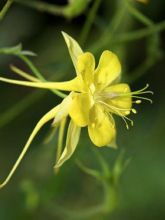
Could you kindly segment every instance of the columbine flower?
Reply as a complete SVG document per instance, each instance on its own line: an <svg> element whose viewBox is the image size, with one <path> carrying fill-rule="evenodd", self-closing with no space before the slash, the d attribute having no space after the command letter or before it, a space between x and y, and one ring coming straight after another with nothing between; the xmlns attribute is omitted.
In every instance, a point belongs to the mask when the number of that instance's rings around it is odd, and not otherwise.
<svg viewBox="0 0 165 220"><path fill-rule="evenodd" d="M97 67L95 67L95 61L94 57L91 53L83 51L75 40L65 33L63 35L76 71L77 76L72 80L64 82L41 82L33 77L24 74L24 77L34 82L13 80L0 77L0 81L14 84L47 89L56 89L66 91L70 91L70 93L63 101L44 116L38 123L29 138L22 152L7 178L1 187L7 183L15 171L37 133L44 124L53 118L53 126L57 125L65 120L68 115L71 118L67 134L66 145L55 166L55 169L59 167L67 160L71 157L77 146L80 135L81 127L87 127L90 139L97 147L108 146L114 146L116 134L116 129L113 114L120 116L124 121L127 128L129 127L128 122L134 123L128 116L131 112L136 113L136 110L132 106L133 102L137 104L141 103L141 99L152 101L151 100L139 95L147 93L151 93L151 91L144 91L147 89L148 85L139 91L131 92L129 85L124 83L118 83L121 76L121 65L117 56L112 52L107 50L102 53ZM133 98L137 98L137 100L132 101Z"/></svg>

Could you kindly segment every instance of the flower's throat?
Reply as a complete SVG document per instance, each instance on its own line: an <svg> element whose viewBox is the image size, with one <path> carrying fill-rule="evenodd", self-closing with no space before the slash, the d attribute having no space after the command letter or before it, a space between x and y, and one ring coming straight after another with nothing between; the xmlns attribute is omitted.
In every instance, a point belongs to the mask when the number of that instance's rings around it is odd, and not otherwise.
<svg viewBox="0 0 165 220"><path fill-rule="evenodd" d="M138 104L142 103L142 100L145 100L150 102L151 104L152 102L152 100L141 95L146 94L153 94L153 92L151 91L147 91L145 90L149 87L148 83L145 87L140 90L136 91L130 92L123 91L122 93L117 92L113 92L109 93L108 92L94 93L94 98L95 102L101 104L107 113L112 117L111 114L116 114L122 117L122 118L125 123L127 129L129 129L129 126L128 121L133 127L133 120L127 117L131 112L135 114L137 113L137 110L131 106L130 108L122 108L118 105L115 105L113 101L113 100L122 98L123 97L127 98L136 99L138 100L132 100L132 103Z"/></svg>
<svg viewBox="0 0 165 220"><path fill-rule="evenodd" d="M96 89L95 85L92 83L91 85L90 83L89 90L92 96L94 96Z"/></svg>

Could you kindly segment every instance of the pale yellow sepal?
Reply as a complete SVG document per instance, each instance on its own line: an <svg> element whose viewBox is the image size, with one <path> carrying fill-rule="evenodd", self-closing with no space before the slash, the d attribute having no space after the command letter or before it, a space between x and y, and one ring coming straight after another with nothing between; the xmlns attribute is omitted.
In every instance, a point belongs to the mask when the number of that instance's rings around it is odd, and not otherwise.
<svg viewBox="0 0 165 220"><path fill-rule="evenodd" d="M59 106L59 109L54 120L52 124L52 126L56 126L56 124L57 124L63 119L68 116L69 112L70 106L72 103L72 93L71 93L65 98L64 99Z"/></svg>
<svg viewBox="0 0 165 220"><path fill-rule="evenodd" d="M80 55L84 53L83 52L77 41L75 40L70 36L64 32L62 32L62 34L63 36L69 51L69 53L71 57L72 61L76 71L77 75L79 74L77 68L77 60Z"/></svg>
<svg viewBox="0 0 165 220"><path fill-rule="evenodd" d="M59 127L58 138L57 150L56 155L56 161L57 163L61 155L63 148L64 138L65 132L65 128L67 120L67 116L66 118L63 118L60 123ZM56 175L58 173L59 169L60 168L56 168L55 171Z"/></svg>
<svg viewBox="0 0 165 220"><path fill-rule="evenodd" d="M20 163L25 155L28 149L34 138L44 124L48 122L50 120L54 118L58 110L59 106L57 106L43 116L39 121L32 132L21 153L18 158L16 162L9 173L6 179L0 184L0 188L3 188L9 181L15 172Z"/></svg>
<svg viewBox="0 0 165 220"><path fill-rule="evenodd" d="M63 165L64 161L65 162L71 157L75 150L79 141L81 128L79 127L71 120L69 126L68 130L67 135L66 145L63 152L61 156L54 167L56 169Z"/></svg>
<svg viewBox="0 0 165 220"><path fill-rule="evenodd" d="M118 149L118 145L116 141L116 134L114 138L111 142L112 143L107 144L106 146L114 149Z"/></svg>

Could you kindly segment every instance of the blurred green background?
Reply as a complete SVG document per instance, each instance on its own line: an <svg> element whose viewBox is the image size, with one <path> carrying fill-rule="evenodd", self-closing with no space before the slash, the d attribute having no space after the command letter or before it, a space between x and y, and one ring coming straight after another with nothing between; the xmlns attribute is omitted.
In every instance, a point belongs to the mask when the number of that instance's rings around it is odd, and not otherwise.
<svg viewBox="0 0 165 220"><path fill-rule="evenodd" d="M58 0L42 1L48 5L41 5L39 1L34 0L32 5L26 5L31 1L15 0L0 23L0 48L14 46L22 42L24 49L34 51L38 56L29 58L47 79L52 79L56 81L71 79L75 73L65 44L60 32L63 30L75 38L85 50L93 52L98 60L101 52L106 49L114 51L120 58L123 69L123 76L122 81L130 83L132 90L143 88L147 82L154 93L152 105L145 102L137 107L138 114L132 116L135 126L128 131L121 119L117 119L118 134L117 141L119 148L115 150L107 148L97 149L109 165L111 170L117 157L124 148L125 152L124 159L132 159L119 180L118 193L118 205L114 211L105 215L99 213L93 214L89 210L103 202L103 190L100 182L83 172L75 163L75 159L80 159L86 165L95 169L99 169L98 159L93 151L95 147L91 144L85 128L81 136L81 140L74 155L61 169L57 176L53 172L57 143L57 135L47 144L43 143L50 132L50 123L44 127L34 141L21 165L9 184L0 193L0 220L37 219L55 219L59 220L70 219L80 219L147 220L165 220L165 214L165 162L164 158L165 152L165 114L164 84L165 80L164 67L164 40L165 18L164 14L165 0L150 0L146 5L135 1L113 0L70 1L70 5L67 1ZM34 126L43 114L62 100L50 92L1 83L0 85L0 180L4 179L15 161ZM16 56L7 55L0 53L0 75L4 77L19 78L11 72L9 65L14 64L25 71L31 72L23 61ZM0 9L4 6L6 1L0 0Z"/></svg>

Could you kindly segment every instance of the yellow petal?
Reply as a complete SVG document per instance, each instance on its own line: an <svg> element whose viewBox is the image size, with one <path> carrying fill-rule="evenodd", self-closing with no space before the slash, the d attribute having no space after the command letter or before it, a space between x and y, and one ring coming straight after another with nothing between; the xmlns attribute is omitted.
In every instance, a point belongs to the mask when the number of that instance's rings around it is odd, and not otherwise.
<svg viewBox="0 0 165 220"><path fill-rule="evenodd" d="M91 53L87 52L85 53L84 53L78 57L77 66L78 73L81 74L82 77L85 84L88 86L93 82L93 77L95 66L95 61L94 57Z"/></svg>
<svg viewBox="0 0 165 220"><path fill-rule="evenodd" d="M77 126L83 127L87 125L89 121L89 111L91 107L92 103L91 98L87 93L74 93L72 97L72 103L70 107L69 114L70 116Z"/></svg>
<svg viewBox="0 0 165 220"><path fill-rule="evenodd" d="M49 121L50 120L54 118L58 110L59 106L57 106L54 108L42 117L35 127L31 134L22 151L14 165L8 175L6 179L0 184L0 188L3 188L9 181L15 172L20 163L25 155L31 143L36 135L43 125Z"/></svg>
<svg viewBox="0 0 165 220"><path fill-rule="evenodd" d="M8 83L13 84L24 86L37 88L48 89L54 89L66 91L81 91L83 90L82 85L80 78L81 77L77 77L72 80L64 82L32 82L26 81L16 80L0 77L0 81Z"/></svg>
<svg viewBox="0 0 165 220"><path fill-rule="evenodd" d="M121 65L118 58L115 54L110 51L107 50L103 52L100 58L98 66L96 70L95 71L95 83L98 89L102 89L106 87L112 83L116 80L117 80L120 75L121 71Z"/></svg>
<svg viewBox="0 0 165 220"><path fill-rule="evenodd" d="M70 36L64 32L62 32L62 34L67 45L69 52L70 55L74 66L76 70L77 75L78 74L77 67L77 61L78 55L79 57L82 53L83 55L83 52L77 41L75 40Z"/></svg>
<svg viewBox="0 0 165 220"><path fill-rule="evenodd" d="M61 156L57 162L54 168L56 169L58 168L66 161L71 157L75 150L77 146L80 136L80 134L81 128L79 127L71 120L69 126L68 130L67 135L66 145L63 152Z"/></svg>
<svg viewBox="0 0 165 220"><path fill-rule="evenodd" d="M130 112L132 105L132 100L130 92L131 92L129 85L124 83L119 84L113 85L105 89L103 93L105 97L110 97L105 100L108 105L111 106L112 106L111 112L112 112L119 115L128 115ZM126 95L127 94L129 95Z"/></svg>
<svg viewBox="0 0 165 220"><path fill-rule="evenodd" d="M90 123L88 126L88 132L91 140L96 146L100 147L104 146L109 145L114 141L116 135L116 131L114 121L103 111L102 107L98 105L94 105L90 112Z"/></svg>

